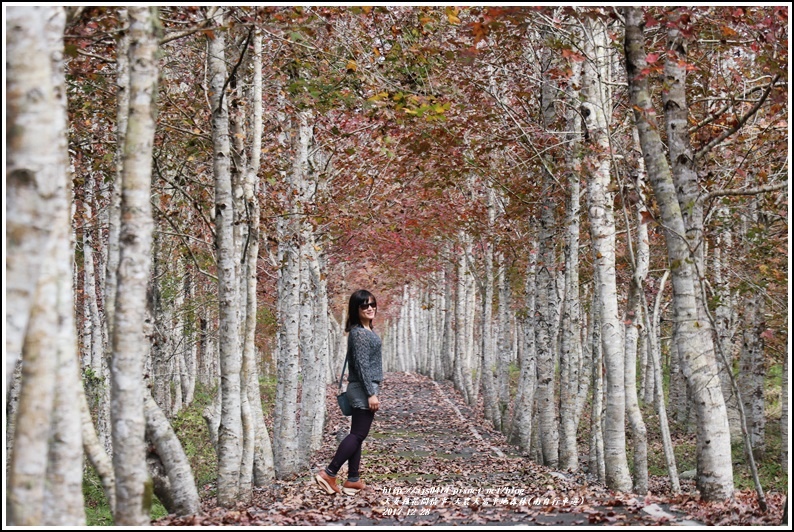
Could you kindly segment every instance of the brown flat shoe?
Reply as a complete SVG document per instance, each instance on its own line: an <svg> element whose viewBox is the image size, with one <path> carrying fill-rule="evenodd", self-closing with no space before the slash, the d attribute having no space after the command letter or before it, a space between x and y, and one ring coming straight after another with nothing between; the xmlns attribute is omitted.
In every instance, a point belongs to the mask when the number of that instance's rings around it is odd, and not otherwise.
<svg viewBox="0 0 794 532"><path fill-rule="evenodd" d="M315 481L327 494L331 495L336 494L340 494L341 490L336 482L336 478L328 475L323 468L315 477Z"/></svg>
<svg viewBox="0 0 794 532"><path fill-rule="evenodd" d="M361 480L354 482L348 480L343 483L342 491L346 494L351 496L356 495L360 491L366 488L366 485Z"/></svg>

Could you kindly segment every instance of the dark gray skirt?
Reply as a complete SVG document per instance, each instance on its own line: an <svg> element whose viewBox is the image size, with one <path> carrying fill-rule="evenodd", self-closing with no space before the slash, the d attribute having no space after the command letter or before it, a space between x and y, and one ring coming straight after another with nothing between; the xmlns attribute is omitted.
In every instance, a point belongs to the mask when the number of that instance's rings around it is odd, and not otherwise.
<svg viewBox="0 0 794 532"><path fill-rule="evenodd" d="M369 410L368 395L362 382L349 382L346 390L348 398L352 407L355 408ZM378 390L378 384L375 382L375 393L377 396Z"/></svg>

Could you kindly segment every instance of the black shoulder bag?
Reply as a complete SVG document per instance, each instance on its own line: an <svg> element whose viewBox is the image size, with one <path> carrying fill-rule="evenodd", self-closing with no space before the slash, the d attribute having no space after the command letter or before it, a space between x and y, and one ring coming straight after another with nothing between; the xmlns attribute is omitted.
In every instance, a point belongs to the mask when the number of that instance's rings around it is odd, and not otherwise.
<svg viewBox="0 0 794 532"><path fill-rule="evenodd" d="M338 390L337 399L338 404L344 416L352 416L353 410L349 400L345 392L342 391L342 386L343 378L347 363L348 358L346 356L339 382L339 386Z"/></svg>

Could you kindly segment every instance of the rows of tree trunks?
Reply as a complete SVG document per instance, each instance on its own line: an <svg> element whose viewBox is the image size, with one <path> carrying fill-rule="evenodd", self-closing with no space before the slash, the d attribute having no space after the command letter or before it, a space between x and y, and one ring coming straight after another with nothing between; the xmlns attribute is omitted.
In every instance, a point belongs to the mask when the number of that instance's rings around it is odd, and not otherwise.
<svg viewBox="0 0 794 532"><path fill-rule="evenodd" d="M704 500L721 501L735 492L731 446L743 445L749 464L764 457L770 374L780 375L782 458L787 468L788 10L784 7L297 7L6 7L7 13L6 347L7 522L14 525L84 525L81 481L90 464L100 478L117 525L147 525L153 495L180 516L199 512L199 495L186 453L170 421L200 393L213 397L203 413L217 457L217 503L228 508L249 498L254 487L305 474L325 429L325 390L344 360L346 298L354 289L367 288L379 298L375 328L384 340L385 371L421 372L437 380L447 379L530 459L563 470L584 469L613 490L643 494L649 489L647 415L655 415L673 493L680 488L669 419L696 438L697 488ZM263 410L261 382L276 380L274 410Z"/></svg>

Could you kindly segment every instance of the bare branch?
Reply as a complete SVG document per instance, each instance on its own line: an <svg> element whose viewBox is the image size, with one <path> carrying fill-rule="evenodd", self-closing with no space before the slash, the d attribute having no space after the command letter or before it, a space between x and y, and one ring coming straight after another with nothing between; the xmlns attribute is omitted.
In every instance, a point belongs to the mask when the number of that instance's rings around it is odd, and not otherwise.
<svg viewBox="0 0 794 532"><path fill-rule="evenodd" d="M778 80L780 76L778 73L772 80L762 95L753 107L738 121L734 127L726 131L721 135L710 142L696 153L694 159L698 160L704 156L709 151L740 129L760 108L767 98L775 84Z"/></svg>
<svg viewBox="0 0 794 532"><path fill-rule="evenodd" d="M720 190L709 192L704 199L708 200L713 198L727 196L757 195L778 190L784 189L788 187L788 181L772 185L747 189L736 189Z"/></svg>

